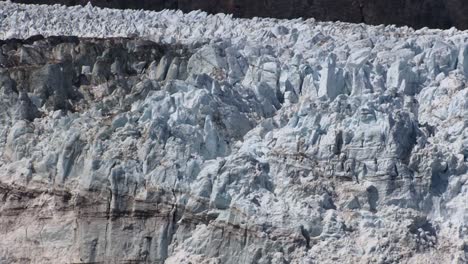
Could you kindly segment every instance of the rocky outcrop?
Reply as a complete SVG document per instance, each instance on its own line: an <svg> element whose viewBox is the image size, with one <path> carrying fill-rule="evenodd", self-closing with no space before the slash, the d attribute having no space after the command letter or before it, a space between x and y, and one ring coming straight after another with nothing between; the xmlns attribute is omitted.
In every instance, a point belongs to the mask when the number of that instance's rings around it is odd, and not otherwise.
<svg viewBox="0 0 468 264"><path fill-rule="evenodd" d="M417 28L425 27L436 28L445 28L456 27L460 29L468 29L468 19L465 14L468 13L468 7L463 0L448 0L444 1L436 0L400 0L396 1L380 0L280 0L257 1L237 0L205 0L201 1L183 0L137 0L133 1L121 0L42 0L13 0L12 2L35 4L45 4L86 5L89 1L94 5L102 7L144 9L151 10L180 9L186 12L199 9L212 13L226 13L233 14L237 17L251 18L256 16L263 17L285 18L289 19L296 18L314 18L321 20L341 21L372 24L388 24L405 25Z"/></svg>
<svg viewBox="0 0 468 264"><path fill-rule="evenodd" d="M467 42L466 33L455 30L413 30L405 28L294 20L255 19L245 20L199 12L187 14L175 11L154 12L106 10L91 7L29 6L0 2L0 33L19 38L0 41L0 263L466 263L468 256L468 135ZM71 37L27 37L33 34L77 36Z"/></svg>

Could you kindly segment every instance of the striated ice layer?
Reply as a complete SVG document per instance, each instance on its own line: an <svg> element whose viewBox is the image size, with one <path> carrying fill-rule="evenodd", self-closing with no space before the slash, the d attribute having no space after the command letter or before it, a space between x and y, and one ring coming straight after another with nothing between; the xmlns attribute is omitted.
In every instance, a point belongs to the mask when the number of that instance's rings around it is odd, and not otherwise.
<svg viewBox="0 0 468 264"><path fill-rule="evenodd" d="M208 15L202 12L183 13L175 11L156 12L102 9L90 7L32 6L0 2L0 39L32 39L0 41L0 263L466 263L468 259L468 32L402 28L339 23L320 23L313 20L234 19L226 15Z"/></svg>

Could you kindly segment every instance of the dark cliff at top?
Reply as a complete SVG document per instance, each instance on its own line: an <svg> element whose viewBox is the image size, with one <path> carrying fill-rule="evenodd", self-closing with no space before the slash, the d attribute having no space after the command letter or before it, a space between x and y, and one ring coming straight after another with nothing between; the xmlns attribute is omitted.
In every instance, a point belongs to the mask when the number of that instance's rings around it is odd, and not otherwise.
<svg viewBox="0 0 468 264"><path fill-rule="evenodd" d="M449 28L453 26L462 29L468 29L468 5L467 0L130 0L91 0L93 5L104 7L161 10L166 8L187 11L200 9L212 13L231 13L238 17L255 17L296 18L301 17L306 18L313 17L319 20L345 21L372 24L387 24L406 25L418 28L424 27L437 28ZM17 2L35 4L55 4L59 3L68 5L85 4L90 0L11 0Z"/></svg>

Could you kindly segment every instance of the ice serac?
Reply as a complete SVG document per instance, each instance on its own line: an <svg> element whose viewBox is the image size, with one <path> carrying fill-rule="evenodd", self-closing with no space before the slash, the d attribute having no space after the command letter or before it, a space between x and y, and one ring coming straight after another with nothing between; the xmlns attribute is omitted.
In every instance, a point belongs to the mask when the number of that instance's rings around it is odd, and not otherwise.
<svg viewBox="0 0 468 264"><path fill-rule="evenodd" d="M228 15L211 15L198 11L185 14L179 11L156 12L101 9L94 7L29 6L0 2L0 15L0 85L0 263L468 263L468 96L466 64L468 32L453 30L414 30L406 28L323 22L311 20L235 19Z"/></svg>

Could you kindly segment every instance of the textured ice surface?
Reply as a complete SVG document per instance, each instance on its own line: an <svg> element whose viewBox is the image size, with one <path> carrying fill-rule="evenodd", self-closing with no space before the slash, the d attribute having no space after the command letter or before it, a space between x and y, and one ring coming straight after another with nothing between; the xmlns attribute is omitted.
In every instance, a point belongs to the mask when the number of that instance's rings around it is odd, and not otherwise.
<svg viewBox="0 0 468 264"><path fill-rule="evenodd" d="M26 38L37 34L78 36L83 38L57 38L1 42L0 65L0 198L0 262L73 263L117 262L218 263L466 263L468 248L468 91L467 86L468 32L402 28L339 23L319 23L312 20L234 19L226 15L208 15L202 12L183 13L174 11L152 12L52 6L29 6L0 2L0 38ZM134 39L95 40L82 37L130 37Z"/></svg>

